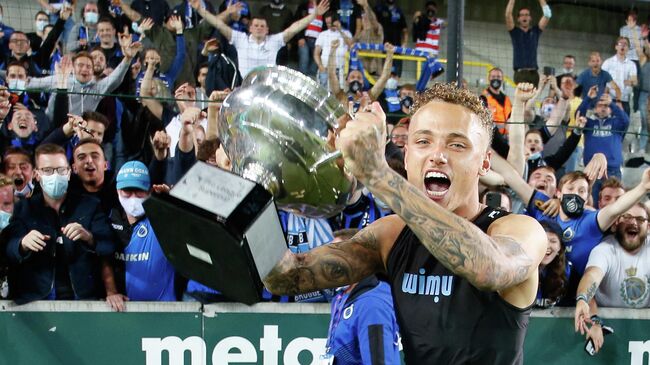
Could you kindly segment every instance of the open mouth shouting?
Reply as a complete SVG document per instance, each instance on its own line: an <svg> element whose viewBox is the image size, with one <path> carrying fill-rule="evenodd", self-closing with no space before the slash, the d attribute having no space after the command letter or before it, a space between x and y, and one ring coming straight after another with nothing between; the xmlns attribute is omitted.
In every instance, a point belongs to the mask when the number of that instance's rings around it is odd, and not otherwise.
<svg viewBox="0 0 650 365"><path fill-rule="evenodd" d="M84 171L89 175L93 175L97 170L93 165L87 165L84 167Z"/></svg>
<svg viewBox="0 0 650 365"><path fill-rule="evenodd" d="M442 200L448 191L451 184L451 181L447 174L439 171L430 170L425 173L424 182L425 189L427 194L431 199L436 200Z"/></svg>
<svg viewBox="0 0 650 365"><path fill-rule="evenodd" d="M637 227L632 226L627 228L624 231L625 237L628 242L635 242L639 237L640 229Z"/></svg>

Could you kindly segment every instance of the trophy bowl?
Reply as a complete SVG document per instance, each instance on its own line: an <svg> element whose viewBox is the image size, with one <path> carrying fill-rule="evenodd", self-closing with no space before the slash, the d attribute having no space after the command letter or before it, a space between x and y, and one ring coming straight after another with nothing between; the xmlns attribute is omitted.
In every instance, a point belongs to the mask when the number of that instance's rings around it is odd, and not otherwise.
<svg viewBox="0 0 650 365"><path fill-rule="evenodd" d="M340 120L347 115L346 110L334 96L315 81L301 73L282 66L263 66L251 71L240 87L231 93L223 102L218 121L218 133L225 151L232 163L232 172L260 184L272 194L278 208L309 217L330 217L342 211L352 188L352 184L344 172L342 160L331 157L337 154L334 145L334 139Z"/></svg>

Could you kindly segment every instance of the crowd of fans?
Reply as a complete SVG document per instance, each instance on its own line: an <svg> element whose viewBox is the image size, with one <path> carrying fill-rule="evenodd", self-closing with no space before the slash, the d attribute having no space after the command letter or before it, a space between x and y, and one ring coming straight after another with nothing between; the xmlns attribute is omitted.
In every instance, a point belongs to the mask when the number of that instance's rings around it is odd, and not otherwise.
<svg viewBox="0 0 650 365"><path fill-rule="evenodd" d="M227 300L219 292L178 276L165 258L141 203L152 193L165 193L197 160L230 170L230 161L220 143L216 127L220 103L256 67L269 64L291 65L316 80L352 111L378 100L388 114L389 138L385 154L392 168L404 174L403 154L408 145L409 110L416 96L416 86L401 82L402 62L393 59L396 47L413 48L437 57L444 20L437 18L437 3L430 1L412 16L413 28L407 28L406 17L395 0L341 0L303 1L295 10L281 0L271 0L256 12L243 0L225 0L217 7L205 0L185 0L173 8L164 0L134 0L131 4L102 0L77 7L66 1L40 0L43 10L34 15L34 31L28 32L0 26L1 70L5 87L0 87L0 143L2 162L0 181L0 227L2 231L2 282L0 296L20 303L50 299L85 300L105 298L115 310L125 310L127 300L160 301L191 300L210 302ZM640 149L647 148L647 112L650 87L648 25L638 26L636 11L629 11L609 58L592 52L586 71L575 70L575 56L565 55L558 76L537 67L537 45L553 14L544 0L538 0L543 17L534 25L530 8L518 9L514 20L515 0L510 0L505 10L505 25L512 38L514 80L518 83L513 100L502 92L505 73L498 67L489 72L489 84L481 96L494 119L493 171L482 178L484 204L536 217L548 234L548 250L539 270L538 307L576 306L576 329L589 332L599 348L602 343L602 320L596 316L598 306L649 307L650 253L647 247L648 206L638 203L650 188L650 175L645 174L638 187L624 187L620 181L624 160L622 144L632 114L638 112L641 120ZM357 190L342 213L329 219L313 219L280 211L289 247L296 253L333 241L339 229L358 229L391 212L389 207L366 190ZM382 45L386 58L347 63L346 55L357 42ZM323 291L290 298L263 294L270 301L328 301L339 294ZM369 280L356 288L378 288L382 280ZM432 188L445 181L429 181ZM373 75L374 85L365 75Z"/></svg>

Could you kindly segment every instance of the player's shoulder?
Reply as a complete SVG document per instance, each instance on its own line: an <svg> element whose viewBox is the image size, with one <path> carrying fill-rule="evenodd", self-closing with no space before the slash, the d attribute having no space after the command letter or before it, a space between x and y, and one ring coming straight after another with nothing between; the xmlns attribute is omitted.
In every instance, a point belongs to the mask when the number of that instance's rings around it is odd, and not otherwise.
<svg viewBox="0 0 650 365"><path fill-rule="evenodd" d="M539 222L535 218L522 214L507 214L493 221L488 228L488 235L495 235L507 233L521 233L526 235L543 234L544 231Z"/></svg>

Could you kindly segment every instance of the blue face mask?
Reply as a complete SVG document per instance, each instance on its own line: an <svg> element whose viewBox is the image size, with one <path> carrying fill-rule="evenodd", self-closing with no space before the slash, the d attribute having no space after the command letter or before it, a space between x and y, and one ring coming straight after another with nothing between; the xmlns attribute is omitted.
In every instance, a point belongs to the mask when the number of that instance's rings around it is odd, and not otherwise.
<svg viewBox="0 0 650 365"><path fill-rule="evenodd" d="M541 158L542 157L540 152L537 152L533 154L528 157L528 160L536 160Z"/></svg>
<svg viewBox="0 0 650 365"><path fill-rule="evenodd" d="M10 217L11 219L11 214L7 212L3 211L0 210L0 231L7 227L9 223Z"/></svg>
<svg viewBox="0 0 650 365"><path fill-rule="evenodd" d="M59 175L57 172L52 175L48 176L41 176L41 186L45 194L54 199L58 199L64 196L67 190L69 175Z"/></svg>
<svg viewBox="0 0 650 365"><path fill-rule="evenodd" d="M99 14L95 12L86 12L84 15L84 19L85 23L90 24L97 24L99 16Z"/></svg>
<svg viewBox="0 0 650 365"><path fill-rule="evenodd" d="M31 183L27 183L24 188L20 191L15 191L14 195L18 197L27 197L32 192L33 188L33 184Z"/></svg>

